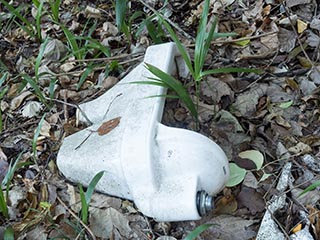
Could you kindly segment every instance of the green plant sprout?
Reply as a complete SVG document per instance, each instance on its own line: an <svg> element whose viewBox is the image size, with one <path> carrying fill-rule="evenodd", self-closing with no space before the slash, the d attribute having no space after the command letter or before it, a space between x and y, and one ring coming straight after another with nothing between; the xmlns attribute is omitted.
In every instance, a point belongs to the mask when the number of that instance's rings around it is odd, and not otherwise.
<svg viewBox="0 0 320 240"><path fill-rule="evenodd" d="M58 23L59 23L59 9L61 2L61 0L55 0L57 1L50 0L49 2L51 10L51 17L53 21L53 22Z"/></svg>
<svg viewBox="0 0 320 240"><path fill-rule="evenodd" d="M197 99L199 99L200 93L200 83L203 78L208 75L221 73L250 72L259 73L262 71L255 69L240 68L232 67L220 68L216 69L204 70L205 59L208 53L212 41L217 38L221 37L234 36L234 33L216 33L215 30L217 26L217 17L215 17L209 31L206 30L208 22L209 4L209 0L205 0L203 9L196 36L195 45L194 61L192 62L185 48L171 27L162 17L159 13L156 13L158 17L163 23L177 47L188 68L195 83L196 93ZM198 121L198 110L193 110L198 108L198 103L196 106L192 101L190 102L191 96L187 97L184 92L188 92L182 84L179 85L175 84L175 88L172 88L172 85L168 84L168 80L174 79L169 75L161 70L153 66L151 69L147 64L147 68L158 78L152 78L150 82L145 82L148 84L153 84L156 79L157 85L166 86L177 94L180 99L184 102L194 118Z"/></svg>
<svg viewBox="0 0 320 240"><path fill-rule="evenodd" d="M37 9L37 12L35 18L36 22L35 24L36 28L37 38L39 42L42 42L41 27L41 19L43 10L44 2L46 1L42 0L40 1L36 0L32 0L33 3Z"/></svg>
<svg viewBox="0 0 320 240"><path fill-rule="evenodd" d="M79 185L80 192L81 206L81 218L82 222L86 224L88 223L89 209L89 205L92 195L97 184L102 177L104 173L104 171L101 171L97 173L90 182L88 186L87 190L85 193L81 185Z"/></svg>
<svg viewBox="0 0 320 240"><path fill-rule="evenodd" d="M189 233L184 239L185 240L193 240L197 238L202 232L215 225L213 224L203 224L199 226Z"/></svg>
<svg viewBox="0 0 320 240"><path fill-rule="evenodd" d="M4 0L0 0L0 4L1 2L9 11L13 18L13 21L23 30L30 36L33 37L37 37L36 30L34 30L33 26L27 18L20 13L20 12L23 7L24 6L20 6L16 8L15 8L8 2ZM20 23L14 19L18 19L23 23Z"/></svg>
<svg viewBox="0 0 320 240"><path fill-rule="evenodd" d="M33 5L37 8L37 12L35 18L35 22L30 22L30 20L22 14L21 15L21 10L26 6L28 7L28 5L19 5L16 9L10 2L4 0L0 0L0 4L1 2L9 11L13 18L12 18L15 23L24 31L31 37L36 39L38 42L42 42L41 29L41 19L43 12L44 0L39 1L37 0L32 0ZM29 12L25 13L28 14Z"/></svg>
<svg viewBox="0 0 320 240"><path fill-rule="evenodd" d="M317 181L315 182L309 186L299 194L299 198L300 197L308 192L313 190L320 186L320 181Z"/></svg>
<svg viewBox="0 0 320 240"><path fill-rule="evenodd" d="M157 15L153 13L150 17L142 11L135 11L126 21L126 14L128 9L126 0L116 0L115 4L116 24L119 31L123 32L127 39L128 43L131 43L133 39L137 39L143 30L146 28L151 39L152 39L153 43L157 44L162 43L165 36L165 34L162 28L162 25L160 21L156 21ZM133 32L133 24L138 18L140 21L140 17L142 20L138 26L134 34ZM166 2L162 9L158 10L160 11L165 8ZM158 22L155 25L154 21Z"/></svg>
<svg viewBox="0 0 320 240"><path fill-rule="evenodd" d="M46 114L44 114L41 119L38 125L38 127L37 127L33 137L32 145L33 157L36 164L37 165L38 165L37 160L37 148L36 150L37 144L37 140L40 134L43 123L45 119Z"/></svg>
<svg viewBox="0 0 320 240"><path fill-rule="evenodd" d="M147 81L139 81L133 82L131 83L142 84L146 84L160 86L173 90L177 95L177 96L172 95L154 96L149 96L152 97L162 97L179 98L186 106L190 111L193 116L197 117L198 113L196 107L191 98L185 87L184 87L182 83L170 75L164 72L158 68L150 64L146 64L146 68L153 74L158 77L156 78L150 78L149 77Z"/></svg>
<svg viewBox="0 0 320 240"><path fill-rule="evenodd" d="M0 194L0 213L7 219L9 219L9 213L6 199L10 198L9 197L9 189L15 172L20 168L32 164L29 162L25 162L21 163L19 162L22 155L22 151L15 161L11 161L8 168L7 172L4 178L1 183ZM7 236L8 237L4 239L14 239L13 237L14 235L13 230L11 226L10 226L6 228L5 232L5 236ZM5 189L5 190L2 189L6 188Z"/></svg>

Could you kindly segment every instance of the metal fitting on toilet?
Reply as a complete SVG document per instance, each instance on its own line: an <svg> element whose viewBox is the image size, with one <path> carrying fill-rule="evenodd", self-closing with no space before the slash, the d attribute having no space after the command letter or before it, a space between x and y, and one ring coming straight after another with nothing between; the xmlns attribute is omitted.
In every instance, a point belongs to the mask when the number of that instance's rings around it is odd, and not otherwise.
<svg viewBox="0 0 320 240"><path fill-rule="evenodd" d="M214 201L212 196L211 196L203 190L197 193L196 203L197 205L197 209L199 213L200 216L204 216L211 212L214 208Z"/></svg>

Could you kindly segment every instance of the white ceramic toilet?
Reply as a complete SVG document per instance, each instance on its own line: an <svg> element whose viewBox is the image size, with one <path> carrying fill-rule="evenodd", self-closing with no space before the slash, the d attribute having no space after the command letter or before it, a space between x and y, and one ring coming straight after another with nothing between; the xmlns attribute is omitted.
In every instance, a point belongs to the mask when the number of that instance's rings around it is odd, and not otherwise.
<svg viewBox="0 0 320 240"><path fill-rule="evenodd" d="M106 171L97 186L96 190L133 201L142 213L159 221L172 221L195 220L200 218L213 208L212 196L219 192L224 186L228 179L229 175L228 161L225 154L218 145L208 138L198 133L189 130L173 128L165 126L161 122L165 99L160 97L149 97L166 94L166 89L158 86L141 84L130 84L130 82L143 81L153 76L141 63L116 85L103 95L92 101L79 106L94 125L65 138L58 155L57 162L59 168L66 178L74 182L80 183L86 186L99 171ZM154 65L169 74L176 74L178 70L176 62L180 62L180 70L184 67L174 42L149 47L146 52L144 62ZM120 118L119 124L107 134L101 136L95 132L91 132L87 129L95 131L105 122L115 118ZM86 123L86 119L80 113L79 120Z"/></svg>

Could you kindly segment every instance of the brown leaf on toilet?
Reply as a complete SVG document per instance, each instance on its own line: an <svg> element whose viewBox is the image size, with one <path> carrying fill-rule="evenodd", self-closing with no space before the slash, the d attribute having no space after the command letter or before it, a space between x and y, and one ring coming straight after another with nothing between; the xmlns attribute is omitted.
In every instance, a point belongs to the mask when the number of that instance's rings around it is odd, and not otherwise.
<svg viewBox="0 0 320 240"><path fill-rule="evenodd" d="M116 127L119 125L121 117L116 117L118 118L115 118L101 124L101 125L98 129L97 131L99 136L102 136L109 133L111 131Z"/></svg>

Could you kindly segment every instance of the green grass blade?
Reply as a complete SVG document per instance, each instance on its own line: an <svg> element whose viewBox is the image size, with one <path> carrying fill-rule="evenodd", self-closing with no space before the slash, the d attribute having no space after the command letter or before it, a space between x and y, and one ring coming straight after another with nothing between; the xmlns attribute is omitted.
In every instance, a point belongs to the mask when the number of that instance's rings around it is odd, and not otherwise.
<svg viewBox="0 0 320 240"><path fill-rule="evenodd" d="M218 19L215 15L209 32L206 36L203 48L203 55L201 61L201 72L202 70L204 65L205 59L209 51L211 44L211 43L214 38L215 34L215 30L218 23Z"/></svg>
<svg viewBox="0 0 320 240"><path fill-rule="evenodd" d="M53 0L49 1L52 14L52 20L57 23L59 22L59 9L61 2L61 0L51 1Z"/></svg>
<svg viewBox="0 0 320 240"><path fill-rule="evenodd" d="M257 69L240 68L232 67L225 67L227 68L210 69L212 70L203 71L201 74L202 77L208 75L212 74L225 73L237 73L241 72L252 73L260 74L264 71Z"/></svg>
<svg viewBox="0 0 320 240"><path fill-rule="evenodd" d="M107 47L101 44L101 43L94 39L89 39L88 43L85 45L86 49L95 49L103 53L106 57L110 57L111 56L110 49Z"/></svg>
<svg viewBox="0 0 320 240"><path fill-rule="evenodd" d="M10 226L8 227L7 227L4 233L4 240L14 240L14 231L12 227Z"/></svg>
<svg viewBox="0 0 320 240"><path fill-rule="evenodd" d="M198 28L197 33L195 45L194 62L194 66L195 76L196 74L195 80L199 80L199 78L202 68L205 57L206 57L205 48L204 49L207 33L206 28L208 15L209 7L209 0L205 0Z"/></svg>
<svg viewBox="0 0 320 240"><path fill-rule="evenodd" d="M89 75L91 72L92 74L93 69L92 65L89 65L85 70L81 76L77 85L77 92L81 87L82 85Z"/></svg>
<svg viewBox="0 0 320 240"><path fill-rule="evenodd" d="M4 83L7 78L8 74L8 72L5 72L0 79L0 87L1 87L3 83Z"/></svg>
<svg viewBox="0 0 320 240"><path fill-rule="evenodd" d="M15 16L27 26L27 28L23 28L23 30L27 32L30 36L34 36L34 32L32 32L32 28L33 29L31 24L28 20L28 19L23 16L19 11L19 7L17 8L15 8L6 1L4 0L0 0L0 4L1 2L10 12L12 14Z"/></svg>
<svg viewBox="0 0 320 240"><path fill-rule="evenodd" d="M97 184L102 177L104 173L104 171L101 171L97 173L93 178L89 184L86 192L85 197L87 204L89 204L91 198L95 188Z"/></svg>
<svg viewBox="0 0 320 240"><path fill-rule="evenodd" d="M101 171L95 175L89 184L86 192L85 193L81 185L79 185L80 192L81 206L81 219L86 225L88 221L88 213L90 200L97 184L102 177L104 173L104 171Z"/></svg>
<svg viewBox="0 0 320 240"><path fill-rule="evenodd" d="M40 4L38 5L37 6L36 22L36 26L38 39L41 43L42 40L41 29L41 20L43 8L44 2L44 0L41 0Z"/></svg>
<svg viewBox="0 0 320 240"><path fill-rule="evenodd" d="M159 14L157 14L158 18L163 21L163 23L165 27L169 33L171 37L176 44L179 51L187 66L190 72L194 79L195 77L195 71L192 64L189 56L186 50L171 27Z"/></svg>
<svg viewBox="0 0 320 240"><path fill-rule="evenodd" d="M4 216L4 217L8 219L9 217L8 208L5 198L2 188L0 188L0 211Z"/></svg>
<svg viewBox="0 0 320 240"><path fill-rule="evenodd" d="M148 31L149 35L155 44L157 44L161 43L161 39L158 38L158 36L155 25L154 26L153 22L147 19L146 20L145 18L144 23Z"/></svg>
<svg viewBox="0 0 320 240"><path fill-rule="evenodd" d="M30 36L36 38L36 34L32 31L29 30L29 28L21 24L15 20L13 20L18 26Z"/></svg>
<svg viewBox="0 0 320 240"><path fill-rule="evenodd" d="M37 140L40 134L41 128L45 119L46 114L44 114L41 119L35 132L34 137L33 135L32 148L35 162L37 158L36 159L37 155L36 157L37 150L36 149L37 144Z"/></svg>
<svg viewBox="0 0 320 240"><path fill-rule="evenodd" d="M9 86L7 86L3 88L4 89L0 91L0 101L2 99L9 89Z"/></svg>
<svg viewBox="0 0 320 240"><path fill-rule="evenodd" d="M120 32L122 29L123 24L125 20L125 16L127 8L127 1L125 0L116 0L115 3L116 22L116 24Z"/></svg>
<svg viewBox="0 0 320 240"><path fill-rule="evenodd" d="M47 102L44 96L42 91L40 89L37 84L29 75L23 74L22 73L22 78L29 83L35 92L35 93L41 102L47 106L45 107L48 107Z"/></svg>
<svg viewBox="0 0 320 240"><path fill-rule="evenodd" d="M50 80L49 89L49 95L50 101L52 101L54 97L55 86L58 81L57 79L52 79Z"/></svg>
<svg viewBox="0 0 320 240"><path fill-rule="evenodd" d="M84 191L81 185L79 187L80 191L81 207L81 220L86 224L87 224L88 218L88 211L89 207L87 202L86 199Z"/></svg>
<svg viewBox="0 0 320 240"><path fill-rule="evenodd" d="M197 238L202 232L213 226L213 224L203 224L201 225L196 228L186 236L187 237L183 239L185 240L193 240Z"/></svg>
<svg viewBox="0 0 320 240"><path fill-rule="evenodd" d="M147 69L157 77L160 79L158 81L164 82L163 83L168 86L168 88L172 90L178 95L181 100L186 106L194 117L197 119L198 116L196 108L189 94L181 82L176 79L170 75L164 72L158 68L149 64L146 64Z"/></svg>
<svg viewBox="0 0 320 240"><path fill-rule="evenodd" d="M66 37L71 49L73 54L76 58L77 59L82 59L82 50L80 50L79 46L76 40L76 38L66 27L62 25L61 27Z"/></svg>
<svg viewBox="0 0 320 240"><path fill-rule="evenodd" d="M300 197L306 193L315 189L320 186L320 180L315 182L309 186L303 191L299 194L299 198Z"/></svg>
<svg viewBox="0 0 320 240"><path fill-rule="evenodd" d="M38 8L40 4L40 1L36 0L32 0L32 3Z"/></svg>
<svg viewBox="0 0 320 240"><path fill-rule="evenodd" d="M168 88L170 87L166 84L160 81L136 81L134 82L130 82L130 84L144 84L158 86Z"/></svg>
<svg viewBox="0 0 320 240"><path fill-rule="evenodd" d="M21 165L20 166L19 161L22 155L22 151L18 156L16 160L14 162L12 166L12 161L10 164L8 168L8 170L3 180L2 179L2 184L0 185L5 186L7 185L8 187L14 175L14 173Z"/></svg>
<svg viewBox="0 0 320 240"><path fill-rule="evenodd" d="M39 79L39 70L41 63L42 60L44 55L44 52L49 40L47 37L44 42L42 43L44 44L41 44L38 55L36 59L35 66L34 65L35 71L36 80L38 83Z"/></svg>

